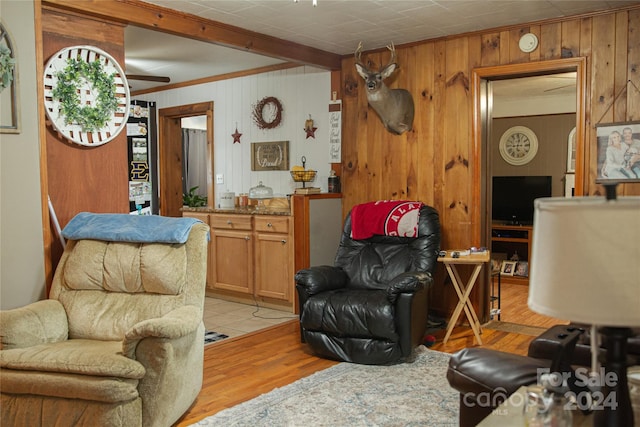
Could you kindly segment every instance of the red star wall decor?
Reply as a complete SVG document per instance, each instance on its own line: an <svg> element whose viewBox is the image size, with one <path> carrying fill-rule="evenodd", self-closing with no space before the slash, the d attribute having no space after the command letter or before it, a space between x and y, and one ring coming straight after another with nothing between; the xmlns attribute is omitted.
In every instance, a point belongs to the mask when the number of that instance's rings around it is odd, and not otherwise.
<svg viewBox="0 0 640 427"><path fill-rule="evenodd" d="M306 133L306 139L310 138L308 137L313 137L315 140L315 132L317 129L317 127L314 127L314 122L311 118L311 115L309 115L309 119L306 120L304 129Z"/></svg>
<svg viewBox="0 0 640 427"><path fill-rule="evenodd" d="M234 132L231 136L233 137L233 141L234 145L237 141L237 143L241 143L240 138L242 135L242 133L239 133L236 124L236 128L235 133Z"/></svg>

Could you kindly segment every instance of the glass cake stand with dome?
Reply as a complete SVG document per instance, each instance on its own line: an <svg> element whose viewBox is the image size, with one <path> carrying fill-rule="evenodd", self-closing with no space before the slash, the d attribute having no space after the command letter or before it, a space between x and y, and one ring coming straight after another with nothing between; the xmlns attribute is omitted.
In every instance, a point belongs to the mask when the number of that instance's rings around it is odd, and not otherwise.
<svg viewBox="0 0 640 427"><path fill-rule="evenodd" d="M259 186L252 187L249 192L249 198L253 199L258 201L256 208L258 210L262 210L266 209L266 205L264 203L265 200L273 198L273 192L272 188L264 185L261 180L258 185Z"/></svg>

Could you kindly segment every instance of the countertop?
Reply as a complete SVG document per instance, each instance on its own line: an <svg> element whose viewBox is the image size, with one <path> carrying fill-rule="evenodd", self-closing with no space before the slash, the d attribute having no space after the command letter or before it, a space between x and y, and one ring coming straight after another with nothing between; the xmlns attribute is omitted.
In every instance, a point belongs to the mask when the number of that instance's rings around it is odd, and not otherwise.
<svg viewBox="0 0 640 427"><path fill-rule="evenodd" d="M206 207L183 207L181 212L208 213L234 214L255 215L268 215L291 216L291 210L286 208L271 208L269 207L258 209L254 206L249 206L247 207L237 207L230 209L226 209Z"/></svg>
<svg viewBox="0 0 640 427"><path fill-rule="evenodd" d="M185 206L180 210L183 212L206 213L234 214L255 215L269 215L292 216L292 209L288 206L293 205L293 200L289 201L289 197L274 197L273 199L265 200L265 207L258 209L256 204L251 204L245 207L237 206L229 209L225 209L210 207L189 207ZM299 195L295 194L290 196L292 198L320 199L333 199L342 197L342 193L316 193L307 195ZM251 203L256 203L252 199Z"/></svg>

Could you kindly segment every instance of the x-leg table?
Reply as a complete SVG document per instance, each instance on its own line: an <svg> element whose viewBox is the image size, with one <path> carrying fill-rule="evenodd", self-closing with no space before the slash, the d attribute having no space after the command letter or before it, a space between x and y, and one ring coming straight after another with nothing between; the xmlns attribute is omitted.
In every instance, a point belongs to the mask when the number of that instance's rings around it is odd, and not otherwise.
<svg viewBox="0 0 640 427"><path fill-rule="evenodd" d="M479 320L471 302L469 296L475 284L483 265L491 260L489 251L478 253L474 253L467 255L462 255L457 258L453 258L452 251L447 251L446 256L438 258L438 261L443 262L451 279L459 300L449 322L443 343L447 342L463 309L470 324L474 334L479 344L483 344L480 335L482 332ZM457 265L465 265L463 264L475 266L466 286L464 285L457 269Z"/></svg>

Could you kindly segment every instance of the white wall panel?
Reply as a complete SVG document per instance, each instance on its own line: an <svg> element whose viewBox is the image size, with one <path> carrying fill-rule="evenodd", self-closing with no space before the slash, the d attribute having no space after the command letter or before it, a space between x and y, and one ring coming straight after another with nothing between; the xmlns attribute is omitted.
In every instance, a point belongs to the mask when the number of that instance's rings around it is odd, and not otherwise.
<svg viewBox="0 0 640 427"><path fill-rule="evenodd" d="M296 68L266 73L142 95L136 99L155 101L158 109L209 101L214 101L214 118L215 174L224 174L225 183L216 186L216 194L229 190L237 194L245 192L262 181L264 185L272 187L275 195L291 194L300 184L293 182L288 171L273 171L263 172L251 171L251 142L289 141L290 166L300 164L300 157L305 156L307 160L306 167L318 171L316 181L308 186L321 187L323 192L327 192L327 179L330 171L328 107L330 96L330 72L304 66ZM253 106L268 95L279 99L283 106L283 121L278 128L267 130L259 130L252 117ZM316 127L315 138L305 139L304 125L310 113ZM232 135L236 129L236 122L238 131L242 133L241 142L234 145Z"/></svg>

